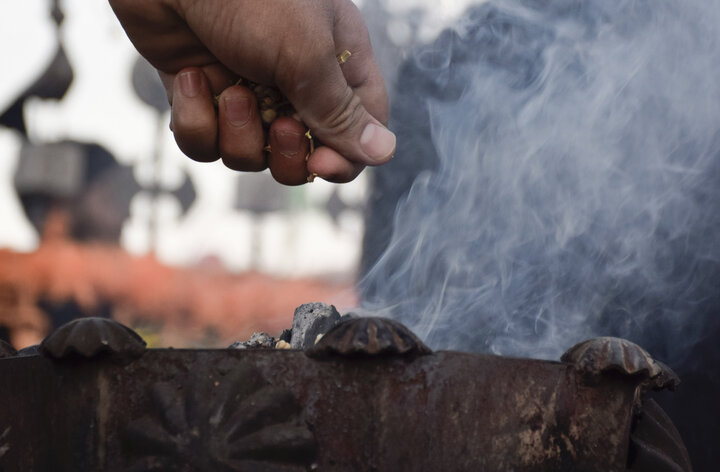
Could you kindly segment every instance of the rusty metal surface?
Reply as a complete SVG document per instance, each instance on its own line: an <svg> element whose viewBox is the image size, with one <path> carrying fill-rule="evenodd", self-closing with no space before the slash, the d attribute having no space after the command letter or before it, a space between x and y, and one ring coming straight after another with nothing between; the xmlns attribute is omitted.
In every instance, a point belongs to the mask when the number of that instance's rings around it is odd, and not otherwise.
<svg viewBox="0 0 720 472"><path fill-rule="evenodd" d="M432 351L406 327L397 321L378 317L365 317L361 318L351 319L337 325L326 334L313 346L306 350L306 354L310 357L321 359L335 356L346 357L401 356L409 357L432 354Z"/></svg>
<svg viewBox="0 0 720 472"><path fill-rule="evenodd" d="M585 385L572 364L446 352L411 358L310 359L302 351L196 350L148 350L139 358L122 366L110 357L57 360L36 356L0 359L0 470L204 470L302 470L413 471L546 470L621 471L626 467L635 383L613 375L592 386Z"/></svg>
<svg viewBox="0 0 720 472"><path fill-rule="evenodd" d="M688 453L684 445L679 433L667 415L654 400L649 400L644 403L641 414L636 418L631 433L628 466L628 471L635 472L689 472L693 470Z"/></svg>
<svg viewBox="0 0 720 472"><path fill-rule="evenodd" d="M644 390L650 388L657 390L669 389L674 390L680 382L679 378L671 368L654 358L640 346L625 339L613 337L597 337L582 342L572 347L563 354L561 361L573 363L580 370L584 373L589 381L593 377L615 372L624 376L634 376L638 378Z"/></svg>
<svg viewBox="0 0 720 472"><path fill-rule="evenodd" d="M145 351L146 343L139 335L129 328L113 320L101 318L90 317L74 320L63 325L42 341L40 348L43 354L58 359L75 356L81 356L87 358L91 358L105 353L132 358L142 355Z"/></svg>

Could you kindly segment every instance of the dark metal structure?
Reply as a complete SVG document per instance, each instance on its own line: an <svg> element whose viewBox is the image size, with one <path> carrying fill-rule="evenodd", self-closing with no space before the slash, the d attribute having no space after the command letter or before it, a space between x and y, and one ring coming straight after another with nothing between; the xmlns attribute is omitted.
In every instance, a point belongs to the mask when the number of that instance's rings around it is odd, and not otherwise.
<svg viewBox="0 0 720 472"><path fill-rule="evenodd" d="M269 471L323 470L336 471L564 471L664 470L633 467L633 461L648 449L637 448L637 417L644 389L672 387L678 382L673 373L634 344L608 337L591 340L568 351L563 363L452 352L433 352L399 323L379 318L354 318L339 324L308 351L271 349L240 350L145 349L143 340L129 329L110 320L89 318L72 321L48 337L39 348L17 352L6 346L0 352L0 471L86 470ZM670 443L680 448L659 459L677 470L690 470L682 463L683 443L671 435ZM656 445L665 440L644 435L644 444Z"/></svg>

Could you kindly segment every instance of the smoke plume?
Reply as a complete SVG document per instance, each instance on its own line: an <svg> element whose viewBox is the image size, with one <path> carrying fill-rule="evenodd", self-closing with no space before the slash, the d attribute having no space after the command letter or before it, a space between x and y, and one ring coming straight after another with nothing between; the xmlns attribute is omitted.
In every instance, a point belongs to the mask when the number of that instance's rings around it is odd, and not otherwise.
<svg viewBox="0 0 720 472"><path fill-rule="evenodd" d="M371 198L362 291L365 311L401 320L433 347L555 359L574 343L593 336L616 335L638 342L662 359L678 360L718 317L720 289L720 2L695 0L507 0L472 7L455 27L442 33L433 43L416 49L399 69L390 127L398 132L398 152L392 163L376 172L375 192Z"/></svg>

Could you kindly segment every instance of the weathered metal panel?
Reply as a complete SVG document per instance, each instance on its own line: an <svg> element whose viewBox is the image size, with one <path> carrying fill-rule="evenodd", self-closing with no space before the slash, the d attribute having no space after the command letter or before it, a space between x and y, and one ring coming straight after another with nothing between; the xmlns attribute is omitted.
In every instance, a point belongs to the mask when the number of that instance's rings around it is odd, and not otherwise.
<svg viewBox="0 0 720 472"><path fill-rule="evenodd" d="M594 386L585 385L572 364L441 351L412 359L388 357L311 359L300 351L266 350L161 350L147 350L141 357L123 365L109 357L55 360L41 356L0 358L0 468L7 471L20 470L300 470L417 471L543 470L624 471L629 441L635 383L621 376L606 376Z"/></svg>

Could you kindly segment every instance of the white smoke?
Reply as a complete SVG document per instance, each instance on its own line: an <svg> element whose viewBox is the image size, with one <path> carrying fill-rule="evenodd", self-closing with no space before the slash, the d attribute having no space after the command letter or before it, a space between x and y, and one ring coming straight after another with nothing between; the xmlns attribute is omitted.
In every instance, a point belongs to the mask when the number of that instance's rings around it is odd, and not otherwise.
<svg viewBox="0 0 720 472"><path fill-rule="evenodd" d="M618 335L652 346L663 358L680 359L686 346L701 336L708 309L717 309L720 291L720 3L715 0L659 0L495 1L470 10L455 29L442 34L432 45L418 49L399 72L391 125L399 134L398 162L378 171L379 187L392 185L393 177L383 177L382 172L406 172L414 166L422 168L397 208L389 247L363 279L364 309L400 320L435 347L554 359L576 342L597 335Z"/></svg>

